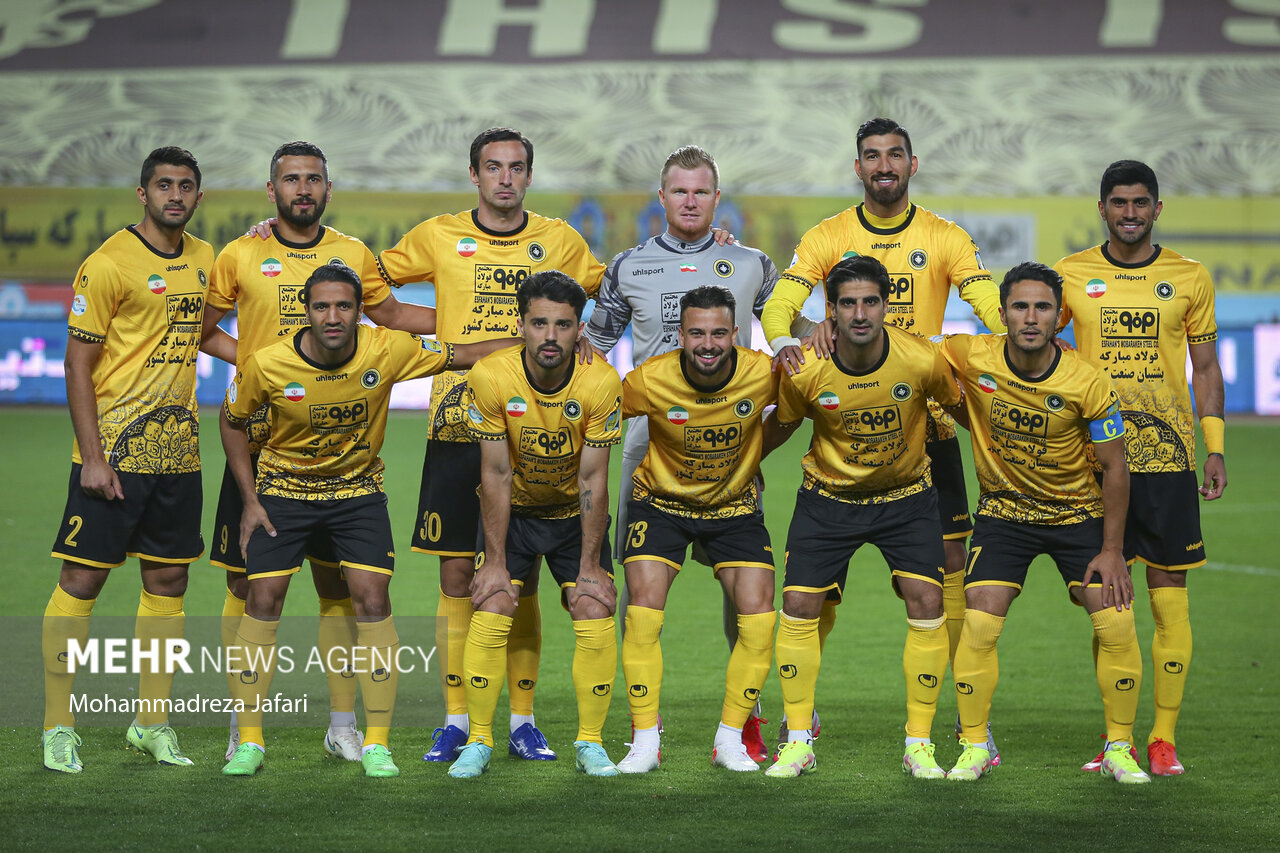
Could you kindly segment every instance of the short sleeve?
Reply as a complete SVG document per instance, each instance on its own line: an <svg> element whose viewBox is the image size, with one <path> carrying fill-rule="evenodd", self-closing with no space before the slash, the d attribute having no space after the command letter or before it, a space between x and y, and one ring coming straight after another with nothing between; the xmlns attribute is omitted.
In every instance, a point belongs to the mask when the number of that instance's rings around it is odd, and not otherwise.
<svg viewBox="0 0 1280 853"><path fill-rule="evenodd" d="M117 267L103 252L96 252L88 257L77 273L75 290L68 320L68 331L71 336L88 343L103 343L106 339L108 327L123 298L123 287Z"/></svg>

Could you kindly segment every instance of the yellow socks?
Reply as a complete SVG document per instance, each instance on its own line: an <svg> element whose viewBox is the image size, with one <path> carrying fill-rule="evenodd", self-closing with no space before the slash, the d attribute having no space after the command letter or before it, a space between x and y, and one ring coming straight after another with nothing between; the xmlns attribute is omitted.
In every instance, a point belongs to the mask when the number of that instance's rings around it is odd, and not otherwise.
<svg viewBox="0 0 1280 853"><path fill-rule="evenodd" d="M824 648L827 637L833 628L837 617L837 602L830 600L824 600L819 617L817 629L820 647Z"/></svg>
<svg viewBox="0 0 1280 853"><path fill-rule="evenodd" d="M139 692L140 706L136 715L139 726L159 725L168 721L167 711L160 707L160 700L167 700L171 693L175 673L164 671L164 650L168 639L182 639L185 626L185 615L183 611L183 598L152 595L145 590L141 591L135 626L135 636L143 649L149 649L154 640L157 654L155 661L142 661L139 679Z"/></svg>
<svg viewBox="0 0 1280 853"><path fill-rule="evenodd" d="M628 686L628 701L634 729L649 729L658 727L659 700L663 669L660 635L664 617L663 611L633 605L627 607L625 619L626 628L622 648L622 661L625 680Z"/></svg>
<svg viewBox="0 0 1280 853"><path fill-rule="evenodd" d="M221 618L221 639L223 652L225 660L229 653L229 649L236 645L236 635L245 610L245 601L236 597L229 587L225 595ZM228 696L234 688L234 683L238 678L238 672L228 663L224 668L228 686Z"/></svg>
<svg viewBox="0 0 1280 853"><path fill-rule="evenodd" d="M903 654L903 668L906 684L907 710L906 737L929 739L941 683L947 665L948 635L946 628L947 619L945 615L932 619L908 619L908 631Z"/></svg>
<svg viewBox="0 0 1280 853"><path fill-rule="evenodd" d="M74 727L74 716L70 707L71 694L75 675L69 671L65 656L69 640L75 639L83 646L87 643L91 613L96 599L83 600L75 598L56 585L45 610L42 625L42 654L45 672L45 705L44 726L46 730L59 726Z"/></svg>
<svg viewBox="0 0 1280 853"><path fill-rule="evenodd" d="M802 619L790 616L783 612L780 616L776 645L777 668L779 674L786 720L804 724L812 719L816 688L821 660L820 619Z"/></svg>
<svg viewBox="0 0 1280 853"><path fill-rule="evenodd" d="M611 701L611 692L617 669L618 655L615 620L612 616L602 619L573 621L576 640L572 669L573 684L577 698L579 725L576 740L602 743L602 731ZM524 606L524 599L519 606Z"/></svg>
<svg viewBox="0 0 1280 853"><path fill-rule="evenodd" d="M961 639L953 665L958 709L962 726L962 736L972 744L985 744L987 739L987 727L992 699L998 680L999 671L996 647L1005 619L982 611L967 608Z"/></svg>
<svg viewBox="0 0 1280 853"><path fill-rule="evenodd" d="M265 746L262 728L261 698L269 695L270 687L276 667L276 640L279 621L264 621L253 618L246 613L242 619L229 658L237 677L233 680L231 698L243 704L244 711L238 714L240 742Z"/></svg>
<svg viewBox="0 0 1280 853"><path fill-rule="evenodd" d="M466 708L470 721L470 735L468 743L480 743L494 747L492 731L493 719L506 672L506 658L508 637L513 621L511 617L480 611L472 616L465 646L464 661Z"/></svg>
<svg viewBox="0 0 1280 853"><path fill-rule="evenodd" d="M467 696L463 678L464 653L472 614L470 597L453 598L441 591L436 617L436 641L437 653L443 656L439 663L447 715L467 715Z"/></svg>
<svg viewBox="0 0 1280 853"><path fill-rule="evenodd" d="M771 610L765 613L737 616L738 639L730 656L726 674L726 686L721 723L736 729L742 729L756 703L768 673L773 656L776 613Z"/></svg>
<svg viewBox="0 0 1280 853"><path fill-rule="evenodd" d="M542 639L539 601L536 593L520 598L513 619L507 642L507 680L511 715L533 716L534 692L539 668Z"/></svg>
<svg viewBox="0 0 1280 853"><path fill-rule="evenodd" d="M319 598L318 652L323 656L330 699L330 712L354 712L358 681L351 665L352 655L351 651L357 640L357 628L351 597L340 599ZM330 669L331 663L338 668Z"/></svg>
<svg viewBox="0 0 1280 853"><path fill-rule="evenodd" d="M397 690L399 673L395 662L399 642L392 616L380 621L356 623L357 632L356 643L366 651L360 657L368 665L360 667L357 674L363 694L366 724L364 746L378 745L389 746L388 739Z"/></svg>
<svg viewBox="0 0 1280 853"><path fill-rule="evenodd" d="M1192 634L1189 618L1188 590L1184 587L1164 587L1148 589L1155 626L1152 653L1154 678L1153 687L1155 710L1153 727L1149 737L1149 743L1161 738L1171 744L1175 743L1175 730L1192 653Z"/></svg>
<svg viewBox="0 0 1280 853"><path fill-rule="evenodd" d="M1142 673L1141 655L1137 640L1133 613L1131 609L1117 612L1110 606L1090 614L1098 649L1096 664L1097 681L1101 692L1107 727L1107 742L1127 741L1131 743Z"/></svg>
<svg viewBox="0 0 1280 853"><path fill-rule="evenodd" d="M948 640L948 660L953 662L958 647L963 626L966 608L964 589L964 571L957 571L943 576L943 604Z"/></svg>

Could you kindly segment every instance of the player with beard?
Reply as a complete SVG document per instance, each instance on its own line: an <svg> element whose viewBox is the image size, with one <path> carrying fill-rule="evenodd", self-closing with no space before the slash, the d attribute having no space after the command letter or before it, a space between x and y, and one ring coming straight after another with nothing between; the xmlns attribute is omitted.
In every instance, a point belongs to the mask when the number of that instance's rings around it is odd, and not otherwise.
<svg viewBox="0 0 1280 853"><path fill-rule="evenodd" d="M281 145L271 157L266 195L276 205L277 215L265 240L250 234L231 242L219 254L213 269L203 327L206 335L213 335L223 317L234 308L238 319L237 359L241 361L258 350L300 330L307 322L305 307L298 298L303 284L315 269L335 260L358 272L362 280L366 315L381 326L427 335L435 331L435 311L431 308L399 302L379 275L374 254L360 241L321 223L332 192L324 152L312 143L297 141ZM307 547L314 585L319 598L318 650L325 661L349 660L357 629L349 590L332 556L331 545L320 536ZM224 471L215 522L212 564L226 570L227 591L222 612L222 638L224 649L231 643L244 612L248 584L238 531L243 505L229 466ZM325 753L351 761L359 761L362 739L354 713L358 681L342 669L326 669L330 696L330 724L324 739ZM253 464L271 429L266 405L249 422L248 431ZM237 725L233 711L227 760L235 753Z"/></svg>
<svg viewBox="0 0 1280 853"><path fill-rule="evenodd" d="M908 187L919 166L907 130L889 118L873 118L857 128L855 172L865 188L863 202L821 222L805 234L762 315L762 325L779 362L791 372L805 360L801 342L788 331L810 293L843 258L866 254L883 262L893 283L886 322L927 338L940 333L950 290L953 286L990 330L1002 331L997 290L972 238L958 225L910 202ZM945 565L944 600L950 656L954 658L964 614L963 576L966 539L973 528L954 422L937 404L933 404L926 438L944 537ZM832 327L826 321L810 339L821 357L829 357ZM835 620L834 602L828 602L820 620L820 637L824 640ZM987 739L996 764L1000 761L993 739Z"/></svg>
<svg viewBox="0 0 1280 853"><path fill-rule="evenodd" d="M1102 175L1098 210L1108 230L1108 242L1062 259L1056 267L1064 279L1062 324L1074 319L1075 338L1081 354L1111 375L1126 425L1126 456L1132 480L1124 551L1127 560L1144 562L1155 631L1152 647L1155 715L1148 741L1149 766L1155 775L1178 775L1185 772L1175 749L1175 730L1192 653L1187 582L1187 572L1206 563L1196 491L1207 501L1220 498L1227 484L1224 457L1224 384L1218 359L1213 283L1205 266L1153 242L1151 232L1162 210L1156 175L1150 167L1136 160L1114 161ZM1203 484L1197 483L1194 418L1198 415L1206 449ZM1103 754L1081 768L1088 771L1101 769ZM1189 357L1192 372L1189 391L1183 368Z"/></svg>

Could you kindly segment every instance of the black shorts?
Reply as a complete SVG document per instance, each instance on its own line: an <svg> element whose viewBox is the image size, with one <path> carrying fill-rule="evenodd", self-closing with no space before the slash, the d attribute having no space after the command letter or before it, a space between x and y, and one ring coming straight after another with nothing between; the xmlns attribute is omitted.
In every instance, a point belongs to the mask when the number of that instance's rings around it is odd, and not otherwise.
<svg viewBox="0 0 1280 853"><path fill-rule="evenodd" d="M839 501L803 488L797 494L795 509L788 532L783 589L828 594L828 599L841 600L851 557L863 544L871 544L879 548L889 566L897 592L896 577L909 577L942 586L944 557L943 542L938 520L936 491L931 488L914 495L882 504L856 505Z"/></svg>
<svg viewBox="0 0 1280 853"><path fill-rule="evenodd" d="M945 540L965 539L973 532L973 523L967 498L965 477L958 438L954 436L948 439L926 443L926 452L930 459L932 480L938 496L938 514Z"/></svg>
<svg viewBox="0 0 1280 853"><path fill-rule="evenodd" d="M581 516L556 519L550 519L522 516L511 513L506 540L506 568L514 583L521 587L539 566L538 557L544 557L553 576L562 589L575 586L579 573L582 555ZM600 567L613 577L612 551L607 530L600 547L598 559ZM485 557L484 533L482 528L477 536L475 564L478 570L483 564Z"/></svg>
<svg viewBox="0 0 1280 853"><path fill-rule="evenodd" d="M693 518L675 515L656 508L651 503L632 500L628 505L627 512L629 521L623 558L624 565L633 561L652 560L665 563L679 571L685 560L689 544L695 540L702 543L714 571L732 567L756 567L774 570L771 541L761 513L756 513L726 518Z"/></svg>
<svg viewBox="0 0 1280 853"><path fill-rule="evenodd" d="M1149 566L1170 571L1181 571L1205 565L1206 556L1201 532L1199 482L1195 471L1147 474L1137 473L1130 475L1130 492L1123 553L1127 561L1139 560Z"/></svg>
<svg viewBox="0 0 1280 853"><path fill-rule="evenodd" d="M1039 554L1048 554L1054 561L1068 589L1081 586L1089 563L1098 555L1103 543L1103 519L1097 518L1066 525L1036 525L1009 522L985 516L978 516L966 563L965 586L994 585L1012 587L1020 591L1024 585L1029 565ZM1101 588L1101 580L1095 576L1088 586Z"/></svg>
<svg viewBox="0 0 1280 853"><path fill-rule="evenodd" d="M473 557L475 553L475 540L480 521L480 505L477 491L480 481L480 449L478 444L429 440L425 451L417 515L415 519L411 550L446 557Z"/></svg>
<svg viewBox="0 0 1280 853"><path fill-rule="evenodd" d="M216 512L212 551L210 557L210 564L232 572L245 573L245 563L241 548L239 531L243 508L243 501L229 466L224 464L224 470ZM338 567L333 555L332 543L324 531L318 531L307 544L306 557L312 564L333 568ZM256 477L258 456L251 456L253 471Z"/></svg>
<svg viewBox="0 0 1280 853"><path fill-rule="evenodd" d="M262 528L254 529L248 544L247 574L250 578L286 575L299 571L309 543L317 534L327 537L333 545L335 562L343 569L360 569L391 575L394 568L394 543L384 493L376 493L339 500L302 500L263 495L258 498L276 530L276 537L271 537Z"/></svg>
<svg viewBox="0 0 1280 853"><path fill-rule="evenodd" d="M72 463L64 516L51 553L53 557L97 568L112 568L122 565L128 556L167 565L190 564L198 559L205 551L200 529L203 498L200 473L166 474L139 474L116 471L125 498L110 501L90 496L80 487L82 464Z"/></svg>

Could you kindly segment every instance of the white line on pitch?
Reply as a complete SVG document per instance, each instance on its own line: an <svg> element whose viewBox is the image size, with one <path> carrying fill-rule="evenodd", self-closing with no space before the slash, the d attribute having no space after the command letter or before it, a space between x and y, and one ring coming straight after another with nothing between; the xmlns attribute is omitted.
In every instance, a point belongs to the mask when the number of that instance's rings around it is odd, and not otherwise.
<svg viewBox="0 0 1280 853"><path fill-rule="evenodd" d="M1215 571L1222 571L1235 573L1275 577L1280 577L1280 569L1268 567L1211 562L1205 564L1204 568Z"/></svg>

